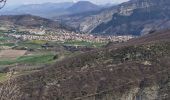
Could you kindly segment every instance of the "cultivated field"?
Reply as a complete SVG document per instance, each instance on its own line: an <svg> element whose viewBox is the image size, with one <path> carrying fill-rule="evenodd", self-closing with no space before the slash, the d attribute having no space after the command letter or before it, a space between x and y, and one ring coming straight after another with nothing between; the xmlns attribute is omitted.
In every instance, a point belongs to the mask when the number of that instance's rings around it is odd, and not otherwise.
<svg viewBox="0 0 170 100"><path fill-rule="evenodd" d="M0 59L16 59L16 58L24 55L27 51L25 50L1 50L0 53Z"/></svg>

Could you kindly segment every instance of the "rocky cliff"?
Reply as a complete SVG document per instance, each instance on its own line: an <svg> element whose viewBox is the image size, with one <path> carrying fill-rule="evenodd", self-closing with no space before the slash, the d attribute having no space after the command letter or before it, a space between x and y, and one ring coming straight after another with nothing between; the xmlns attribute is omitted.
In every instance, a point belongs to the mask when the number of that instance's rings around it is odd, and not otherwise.
<svg viewBox="0 0 170 100"><path fill-rule="evenodd" d="M113 34L125 34L140 35L149 33L152 31L162 30L165 29L169 29L170 27L169 23L170 19L169 8L170 2L166 0L133 0L125 4L120 5L119 9L117 13L113 14L112 18L109 22L100 24L100 25L95 28L92 32L93 33Z"/></svg>
<svg viewBox="0 0 170 100"><path fill-rule="evenodd" d="M83 14L81 15L69 16L63 19L67 24L76 28L83 32L93 33L106 34L128 34L137 35L146 34L154 30L170 29L169 28L170 24L169 23L170 19L169 10L170 1L168 0L131 0L129 1L121 4L110 8L108 9L104 9L98 12L92 13L88 15L83 16ZM73 22L76 20L78 22ZM70 19L68 20L65 19Z"/></svg>

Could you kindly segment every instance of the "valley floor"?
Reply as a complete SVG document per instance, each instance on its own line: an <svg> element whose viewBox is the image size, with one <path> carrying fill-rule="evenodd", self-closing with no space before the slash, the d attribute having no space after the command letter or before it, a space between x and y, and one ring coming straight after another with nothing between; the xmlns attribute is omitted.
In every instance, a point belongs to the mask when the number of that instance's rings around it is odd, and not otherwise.
<svg viewBox="0 0 170 100"><path fill-rule="evenodd" d="M81 53L105 46L108 42L119 42L126 41L134 37L132 36L96 36L85 34L80 34L72 33L68 34L68 33L48 35L47 34L39 35L41 34L36 34L17 32L10 32L0 31L0 74L3 74L0 76L0 80L4 81L4 77L7 77L8 77L11 72L13 73L13 76L15 76L26 73L31 72L42 69L46 66L50 66L56 62L68 57L74 56Z"/></svg>

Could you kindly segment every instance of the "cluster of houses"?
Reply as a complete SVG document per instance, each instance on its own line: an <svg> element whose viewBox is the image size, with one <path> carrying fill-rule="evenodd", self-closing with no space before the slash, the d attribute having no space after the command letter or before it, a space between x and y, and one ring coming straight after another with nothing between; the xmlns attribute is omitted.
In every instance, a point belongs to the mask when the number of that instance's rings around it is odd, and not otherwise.
<svg viewBox="0 0 170 100"><path fill-rule="evenodd" d="M9 37L13 37L18 39L27 40L39 40L54 41L62 41L64 42L69 40L80 41L95 42L109 42L107 41L116 42L124 42L129 40L133 38L134 38L134 37L130 35L118 36L96 36L88 34L84 34L68 33L64 33L62 34L58 34L48 35L50 34L46 35L42 35L30 34L8 34Z"/></svg>
<svg viewBox="0 0 170 100"><path fill-rule="evenodd" d="M39 40L54 41L60 41L64 42L69 40L80 41L95 42L109 42L107 41L116 42L124 42L129 40L133 38L134 38L134 37L130 35L118 36L96 36L88 34L84 34L68 33L62 33L64 34L60 34L46 35L37 35L29 34L31 35L26 34L22 35L23 34L8 34L9 37L13 37L18 39L27 40Z"/></svg>

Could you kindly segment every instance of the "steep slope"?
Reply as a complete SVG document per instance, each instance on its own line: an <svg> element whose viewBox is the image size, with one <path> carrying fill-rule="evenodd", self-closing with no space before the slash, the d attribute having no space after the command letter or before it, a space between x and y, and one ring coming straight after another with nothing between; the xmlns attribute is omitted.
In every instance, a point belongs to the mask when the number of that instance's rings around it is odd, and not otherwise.
<svg viewBox="0 0 170 100"><path fill-rule="evenodd" d="M35 16L29 15L17 15L9 16L11 15L7 16L9 15L5 16L0 16L0 20L1 26L0 25L1 30L2 28L6 30L15 29L13 28L18 29L39 29L52 30L56 31L55 30L61 31L59 30L72 31L72 28L70 28L64 25L60 24L57 22L47 19Z"/></svg>
<svg viewBox="0 0 170 100"><path fill-rule="evenodd" d="M165 0L160 1L160 0L157 1L153 0L132 0L136 2L131 4L135 4L137 7L138 8L133 8L133 6L129 5L124 5L122 9L121 7L120 10L118 13L113 14L112 18L109 22L100 24L100 25L95 28L92 32L92 33L96 33L111 34L126 34L139 35L149 33L149 32L155 30L153 31L165 29L169 29L170 27L169 23L170 19L169 7L170 3L169 1Z"/></svg>
<svg viewBox="0 0 170 100"><path fill-rule="evenodd" d="M112 9L106 8L99 11L95 11L82 13L70 15L57 17L53 17L54 20L62 20L63 23L67 24L67 25L77 29L78 30L82 32L89 33L96 27L102 23L105 22L110 21L112 18L113 12L114 14L117 10L116 9L116 7L112 7L115 8L115 9Z"/></svg>
<svg viewBox="0 0 170 100"><path fill-rule="evenodd" d="M16 77L12 77L7 81L3 83L0 87L0 99L3 100L170 100L170 89L169 85L170 81L169 62L170 58L170 31L162 31L164 32L150 34L146 36L142 37L138 39L134 39L126 43L112 44L105 48L84 53L58 62L53 66L42 69L39 71Z"/></svg>
<svg viewBox="0 0 170 100"><path fill-rule="evenodd" d="M169 9L170 1L168 0L131 0L129 1L121 4L110 8L104 9L98 12L93 13L88 15L81 15L69 16L62 19L69 25L78 28L80 31L85 32L91 33L108 34L128 34L137 35L146 34L150 32L151 31L156 30L169 29L170 24L169 23ZM79 22L75 22L75 20L77 21Z"/></svg>

